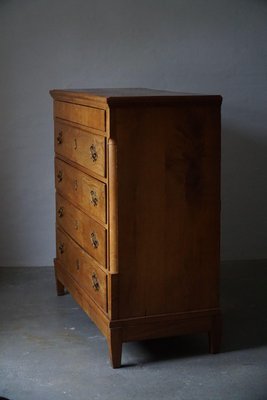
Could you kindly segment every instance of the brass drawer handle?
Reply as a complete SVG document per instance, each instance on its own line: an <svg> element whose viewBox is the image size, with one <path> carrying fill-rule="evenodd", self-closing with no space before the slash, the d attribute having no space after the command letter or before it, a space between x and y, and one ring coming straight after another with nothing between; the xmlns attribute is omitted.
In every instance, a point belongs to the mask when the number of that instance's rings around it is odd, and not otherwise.
<svg viewBox="0 0 267 400"><path fill-rule="evenodd" d="M63 136L62 131L60 131L57 136L57 142L59 145L63 143Z"/></svg>
<svg viewBox="0 0 267 400"><path fill-rule="evenodd" d="M92 246L96 249L97 249L99 245L99 241L97 239L96 233L94 232L92 232L90 236L91 236L91 240Z"/></svg>
<svg viewBox="0 0 267 400"><path fill-rule="evenodd" d="M80 269L80 263L78 259L76 261L76 270L79 271Z"/></svg>
<svg viewBox="0 0 267 400"><path fill-rule="evenodd" d="M57 177L58 182L61 182L63 179L63 174L61 170L59 172L58 170Z"/></svg>
<svg viewBox="0 0 267 400"><path fill-rule="evenodd" d="M74 148L76 151L77 147L77 140L78 139L74 138Z"/></svg>
<svg viewBox="0 0 267 400"><path fill-rule="evenodd" d="M63 217L64 213L64 208L62 207L60 207L57 212L59 218Z"/></svg>
<svg viewBox="0 0 267 400"><path fill-rule="evenodd" d="M98 199L96 191L92 190L90 192L91 198L90 202L95 206L99 205L98 204Z"/></svg>
<svg viewBox="0 0 267 400"><path fill-rule="evenodd" d="M93 143L90 147L90 157L94 163L95 162L96 162L98 158L98 156L95 145Z"/></svg>
<svg viewBox="0 0 267 400"><path fill-rule="evenodd" d="M94 272L92 275L92 285L94 289L94 290L99 291L100 287L96 273Z"/></svg>
<svg viewBox="0 0 267 400"><path fill-rule="evenodd" d="M64 253L64 243L61 242L58 247L58 249L61 255L62 254Z"/></svg>
<svg viewBox="0 0 267 400"><path fill-rule="evenodd" d="M76 178L74 181L74 190L77 191L78 189L78 181Z"/></svg>

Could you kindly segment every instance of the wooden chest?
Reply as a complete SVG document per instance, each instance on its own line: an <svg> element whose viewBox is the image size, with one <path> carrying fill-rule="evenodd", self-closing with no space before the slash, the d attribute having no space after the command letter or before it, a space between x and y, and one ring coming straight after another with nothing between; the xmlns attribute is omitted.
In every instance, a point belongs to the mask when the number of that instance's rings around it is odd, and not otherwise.
<svg viewBox="0 0 267 400"><path fill-rule="evenodd" d="M209 333L210 352L219 352L221 329L219 301L220 199L220 117L221 97L212 95L195 95L144 89L88 89L84 90L54 90L50 92L54 100L56 205L57 209L56 229L57 251L55 262L55 270L58 295L64 294L66 288L106 337L113 367L120 367L122 342L176 335L203 332Z"/></svg>

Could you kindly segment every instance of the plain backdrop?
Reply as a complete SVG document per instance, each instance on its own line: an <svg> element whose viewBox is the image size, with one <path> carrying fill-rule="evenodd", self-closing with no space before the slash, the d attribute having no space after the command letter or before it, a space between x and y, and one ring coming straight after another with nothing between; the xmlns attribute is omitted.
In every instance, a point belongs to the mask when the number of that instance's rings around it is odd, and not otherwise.
<svg viewBox="0 0 267 400"><path fill-rule="evenodd" d="M0 266L41 266L52 265L55 249L54 221L55 217L54 197L52 100L47 92L53 88L118 87L146 87L169 90L218 94L223 95L222 121L222 259L254 259L267 258L267 35L267 1L262 0L39 0L0 0L0 219Z"/></svg>

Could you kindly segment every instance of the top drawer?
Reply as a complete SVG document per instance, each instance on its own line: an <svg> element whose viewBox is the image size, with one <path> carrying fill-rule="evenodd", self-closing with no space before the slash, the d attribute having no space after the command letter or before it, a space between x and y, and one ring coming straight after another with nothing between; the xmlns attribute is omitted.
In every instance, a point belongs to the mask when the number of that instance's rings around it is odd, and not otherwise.
<svg viewBox="0 0 267 400"><path fill-rule="evenodd" d="M102 136L93 134L71 126L65 123L60 122L56 120L55 125L55 152L84 167L95 173L99 174L100 176L105 177L105 143L106 139Z"/></svg>
<svg viewBox="0 0 267 400"><path fill-rule="evenodd" d="M69 103L60 101L54 101L54 115L55 117L70 121L86 126L105 132L106 128L105 117L105 110L100 109L82 105Z"/></svg>

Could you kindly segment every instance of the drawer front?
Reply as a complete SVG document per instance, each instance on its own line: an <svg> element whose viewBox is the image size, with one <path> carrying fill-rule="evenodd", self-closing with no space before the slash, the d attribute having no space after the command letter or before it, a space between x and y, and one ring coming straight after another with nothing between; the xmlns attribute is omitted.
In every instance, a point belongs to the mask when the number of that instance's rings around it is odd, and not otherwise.
<svg viewBox="0 0 267 400"><path fill-rule="evenodd" d="M56 158L55 163L55 175L56 189L60 192L69 200L77 204L90 216L99 220L104 223L106 222L106 185L99 181L84 173L64 162Z"/></svg>
<svg viewBox="0 0 267 400"><path fill-rule="evenodd" d="M92 134L73 127L69 125L56 121L55 126L55 152L75 162L101 176L105 177L105 138L102 136Z"/></svg>
<svg viewBox="0 0 267 400"><path fill-rule="evenodd" d="M70 121L86 126L105 132L106 128L105 117L106 119L105 110L100 109L76 104L59 101L54 101L54 116L65 120Z"/></svg>
<svg viewBox="0 0 267 400"><path fill-rule="evenodd" d="M99 268L97 264L92 258L61 230L57 228L57 259L59 260L66 270L77 282L96 302L103 310L107 311L107 275Z"/></svg>
<svg viewBox="0 0 267 400"><path fill-rule="evenodd" d="M65 199L61 195L57 194L56 198L57 224L60 226L94 258L103 266L106 267L106 253L107 239L106 229L88 216L79 210Z"/></svg>

